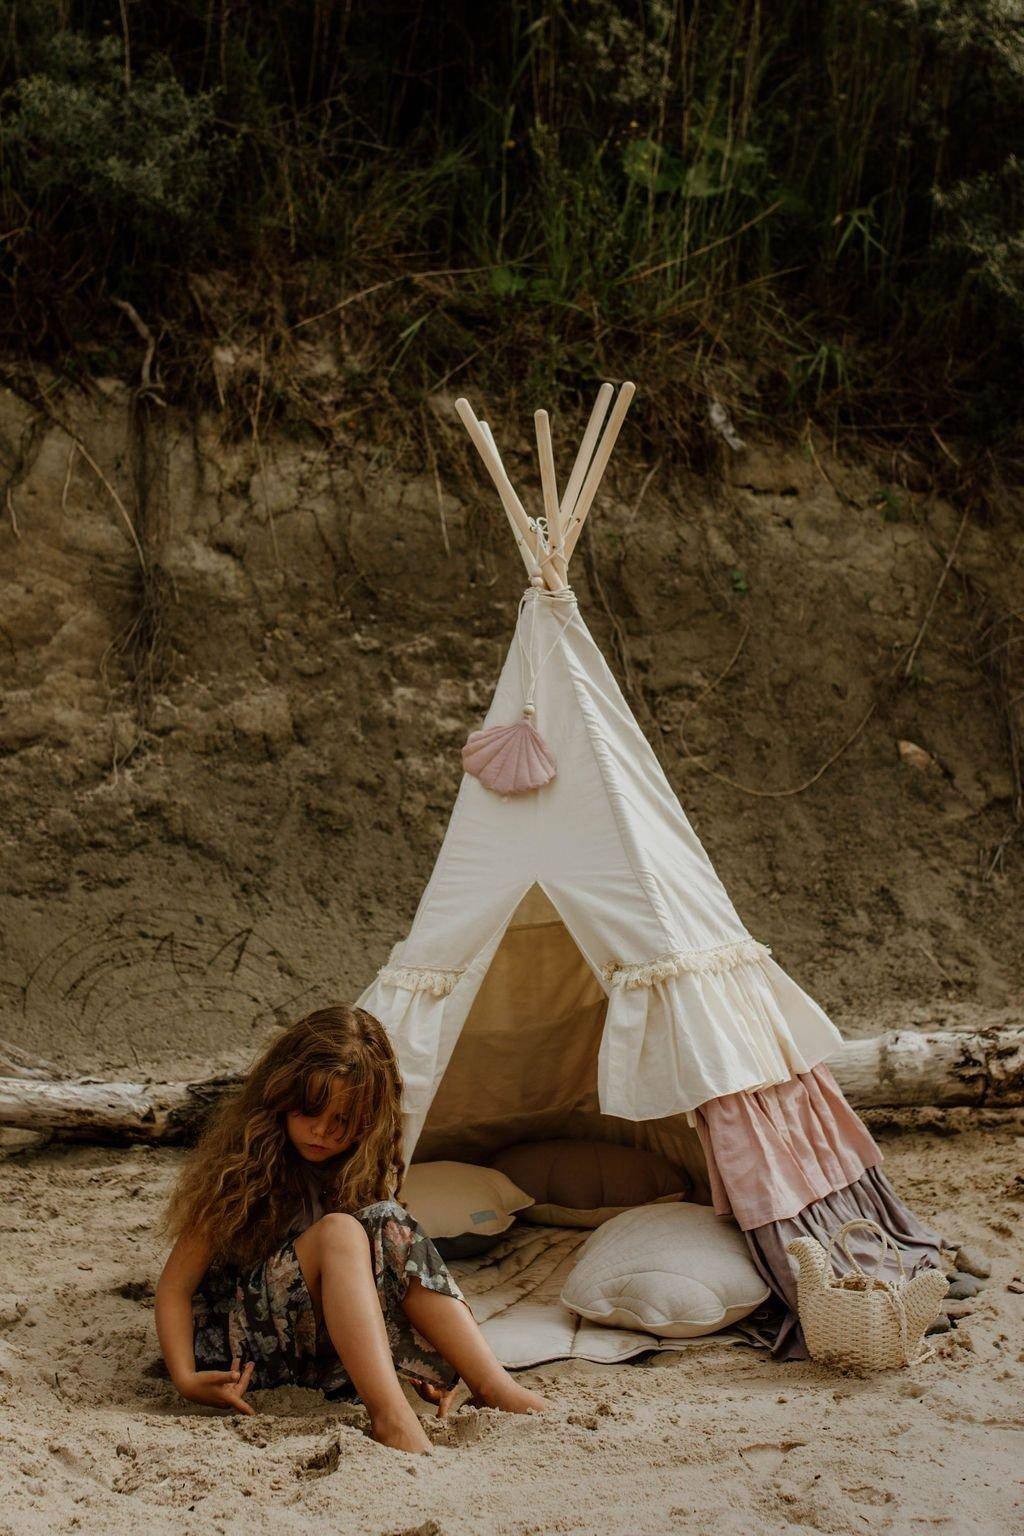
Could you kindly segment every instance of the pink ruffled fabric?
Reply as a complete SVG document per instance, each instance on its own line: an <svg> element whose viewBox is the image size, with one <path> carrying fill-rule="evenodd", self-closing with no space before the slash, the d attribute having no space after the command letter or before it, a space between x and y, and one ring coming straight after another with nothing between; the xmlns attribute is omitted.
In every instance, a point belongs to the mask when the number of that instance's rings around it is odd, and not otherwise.
<svg viewBox="0 0 1024 1536"><path fill-rule="evenodd" d="M858 1115L849 1104L824 1061L784 1083L755 1091L740 1092L707 1101L694 1112L705 1155L715 1213L732 1216L744 1231L795 1216L809 1204L853 1183L867 1169L883 1162L883 1154Z"/></svg>

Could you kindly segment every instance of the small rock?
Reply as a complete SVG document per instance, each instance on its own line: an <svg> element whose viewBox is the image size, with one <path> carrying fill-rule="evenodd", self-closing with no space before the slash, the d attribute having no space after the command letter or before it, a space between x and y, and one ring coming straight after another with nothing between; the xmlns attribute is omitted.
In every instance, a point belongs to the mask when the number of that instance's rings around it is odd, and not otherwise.
<svg viewBox="0 0 1024 1536"><path fill-rule="evenodd" d="M952 1326L949 1318L945 1313L941 1313L926 1330L926 1336L928 1335L949 1332Z"/></svg>
<svg viewBox="0 0 1024 1536"><path fill-rule="evenodd" d="M950 1301L944 1304L944 1311L947 1318L961 1319L970 1315L974 1309L973 1301Z"/></svg>
<svg viewBox="0 0 1024 1536"><path fill-rule="evenodd" d="M898 740L897 745L901 760L910 767L918 771L926 772L931 771L941 771L938 763L932 755L915 743L908 740Z"/></svg>
<svg viewBox="0 0 1024 1536"><path fill-rule="evenodd" d="M982 1288L982 1281L969 1274L959 1274L949 1286L946 1295L949 1300L961 1301L976 1296Z"/></svg>
<svg viewBox="0 0 1024 1536"><path fill-rule="evenodd" d="M128 1442L121 1441L116 1445L116 1455L120 1457L133 1460L137 1458L137 1450Z"/></svg>
<svg viewBox="0 0 1024 1536"><path fill-rule="evenodd" d="M1007 1285L1006 1289L1011 1292L1018 1294L1024 1294L1024 1278L1015 1275Z"/></svg>
<svg viewBox="0 0 1024 1536"><path fill-rule="evenodd" d="M955 1260L956 1266L960 1272L983 1279L989 1278L991 1274L991 1265L988 1259L968 1248L960 1248L957 1252Z"/></svg>
<svg viewBox="0 0 1024 1536"><path fill-rule="evenodd" d="M26 1309L24 1303L19 1304L14 1298L0 1297L0 1329L2 1329L16 1325Z"/></svg>

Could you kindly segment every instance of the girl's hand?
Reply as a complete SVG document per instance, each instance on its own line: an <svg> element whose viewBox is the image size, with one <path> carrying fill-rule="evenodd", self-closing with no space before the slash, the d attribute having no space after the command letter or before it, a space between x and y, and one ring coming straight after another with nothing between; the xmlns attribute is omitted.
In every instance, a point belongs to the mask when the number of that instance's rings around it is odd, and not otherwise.
<svg viewBox="0 0 1024 1536"><path fill-rule="evenodd" d="M231 1371L208 1370L195 1372L179 1389L188 1400L210 1406L251 1415L256 1411L252 1405L244 1400L243 1394L248 1388L256 1362L248 1361L243 1371L239 1371L240 1358L234 1357Z"/></svg>
<svg viewBox="0 0 1024 1536"><path fill-rule="evenodd" d="M437 1418L444 1418L450 1409L452 1402L459 1390L459 1383L448 1389L444 1389L422 1378L411 1377L410 1383L419 1396L426 1401L437 1404Z"/></svg>

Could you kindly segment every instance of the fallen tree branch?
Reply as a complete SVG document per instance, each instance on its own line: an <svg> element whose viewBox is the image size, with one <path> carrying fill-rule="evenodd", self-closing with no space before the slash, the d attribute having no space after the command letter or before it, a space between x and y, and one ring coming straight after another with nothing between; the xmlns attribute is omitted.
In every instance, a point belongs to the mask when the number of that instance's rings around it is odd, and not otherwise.
<svg viewBox="0 0 1024 1536"><path fill-rule="evenodd" d="M1024 1030L1023 1026L968 1033L893 1031L872 1039L850 1041L827 1063L854 1108L983 1106L1005 1108L1024 1105ZM0 1077L0 1126L49 1134L60 1140L122 1143L130 1141L171 1144L190 1139L217 1100L241 1086L241 1074L194 1081L145 1084L102 1081L95 1078L44 1080L34 1075ZM0 1046L0 1063L10 1072L13 1048Z"/></svg>
<svg viewBox="0 0 1024 1536"><path fill-rule="evenodd" d="M199 1081L143 1084L85 1079L43 1082L35 1078L0 1078L0 1126L51 1133L56 1139L100 1143L133 1141L175 1143L187 1139L221 1096L238 1088L243 1078L239 1074Z"/></svg>
<svg viewBox="0 0 1024 1536"><path fill-rule="evenodd" d="M925 1033L899 1029L873 1038L848 1042L828 1063L845 1095L856 1108L985 1106L1007 1108L1024 1105L1024 1028L995 1028L979 1032L940 1031Z"/></svg>

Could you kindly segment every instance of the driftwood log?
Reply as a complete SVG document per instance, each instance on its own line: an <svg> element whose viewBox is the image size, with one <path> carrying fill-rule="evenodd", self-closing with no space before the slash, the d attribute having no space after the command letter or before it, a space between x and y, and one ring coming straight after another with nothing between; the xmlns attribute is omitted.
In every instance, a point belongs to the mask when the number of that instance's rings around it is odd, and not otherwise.
<svg viewBox="0 0 1024 1536"><path fill-rule="evenodd" d="M188 1139L221 1096L237 1088L243 1078L237 1074L187 1082L137 1083L66 1077L54 1067L0 1041L0 1101L0 1126L45 1133L73 1141L177 1143ZM856 1109L881 1108L977 1106L1008 1108L1024 1105L1024 1028L1001 1028L976 1033L892 1031L875 1038L848 1042L828 1063L841 1089Z"/></svg>

